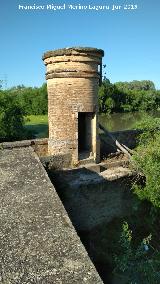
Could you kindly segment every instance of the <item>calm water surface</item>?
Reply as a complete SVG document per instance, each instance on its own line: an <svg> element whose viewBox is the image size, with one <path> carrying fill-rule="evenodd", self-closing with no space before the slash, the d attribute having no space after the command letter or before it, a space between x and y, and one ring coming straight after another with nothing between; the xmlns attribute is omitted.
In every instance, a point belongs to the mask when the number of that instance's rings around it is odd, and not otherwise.
<svg viewBox="0 0 160 284"><path fill-rule="evenodd" d="M140 112L136 112L132 113L114 113L110 115L100 115L99 117L99 121L104 127L110 131L116 131L121 130L134 129L134 127L135 123L140 122L142 119L144 115L144 113ZM154 117L160 117L160 111L156 111L148 113Z"/></svg>
<svg viewBox="0 0 160 284"><path fill-rule="evenodd" d="M141 120L144 114L141 112L136 112L134 113L114 113L110 115L100 115L99 117L99 121L104 127L110 131L114 131L130 129L134 129L134 125ZM47 122L45 123L34 124L30 125L31 124L27 125L26 126L27 129L32 131L36 138L41 138L48 137L48 124ZM160 111L155 111L149 114L153 116L154 117L160 117Z"/></svg>

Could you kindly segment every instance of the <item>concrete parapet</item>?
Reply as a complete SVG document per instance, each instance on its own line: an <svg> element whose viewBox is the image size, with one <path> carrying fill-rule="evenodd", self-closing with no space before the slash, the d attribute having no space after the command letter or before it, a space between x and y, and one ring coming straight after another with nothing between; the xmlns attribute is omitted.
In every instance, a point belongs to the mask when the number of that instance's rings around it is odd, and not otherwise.
<svg viewBox="0 0 160 284"><path fill-rule="evenodd" d="M37 154L39 157L43 157L48 155L48 138L44 138L42 139L25 140L10 142L6 142L0 143L0 149L9 149L18 148L27 147L31 146Z"/></svg>
<svg viewBox="0 0 160 284"><path fill-rule="evenodd" d="M99 284L103 284L97 272L79 238L63 206L38 157L31 147L28 147L8 148L0 150L0 173L1 177L0 190L0 225L1 229L0 238L0 283L37 283L41 284L45 283L49 284L53 283L57 284L63 283L76 284L74 283Z"/></svg>

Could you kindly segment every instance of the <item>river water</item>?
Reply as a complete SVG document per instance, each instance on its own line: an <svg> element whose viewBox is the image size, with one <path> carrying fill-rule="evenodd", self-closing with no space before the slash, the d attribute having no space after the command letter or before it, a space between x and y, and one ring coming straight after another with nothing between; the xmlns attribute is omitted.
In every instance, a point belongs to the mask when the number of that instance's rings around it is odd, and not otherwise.
<svg viewBox="0 0 160 284"><path fill-rule="evenodd" d="M123 130L132 129L136 128L134 126L137 122L141 121L144 115L144 113L140 112L136 112L132 113L114 113L110 115L99 115L99 121L104 127L105 128L110 131L114 131ZM31 124L27 125L26 126L27 129L32 131L35 138L44 138L48 137L48 124L47 122L42 124L42 123L30 125ZM160 111L153 111L152 113L148 113L154 117L160 117Z"/></svg>
<svg viewBox="0 0 160 284"><path fill-rule="evenodd" d="M99 117L99 121L107 130L112 131L125 130L129 129L133 129L136 127L134 127L136 123L141 121L144 116L144 113L142 112L136 112L132 113L114 113L110 115L100 115ZM149 113L148 114L154 117L160 117L160 111L153 111Z"/></svg>

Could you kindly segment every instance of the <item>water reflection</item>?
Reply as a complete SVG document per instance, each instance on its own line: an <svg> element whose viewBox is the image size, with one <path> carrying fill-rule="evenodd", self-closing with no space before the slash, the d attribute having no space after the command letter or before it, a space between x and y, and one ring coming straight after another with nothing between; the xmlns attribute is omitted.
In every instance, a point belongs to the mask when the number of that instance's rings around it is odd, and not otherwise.
<svg viewBox="0 0 160 284"><path fill-rule="evenodd" d="M99 120L100 124L101 124L110 131L116 131L121 130L134 129L134 127L135 123L140 122L146 113L143 112L135 112L133 113L116 113L105 115L101 115L99 116ZM160 117L160 111L153 111L146 114L148 114L154 117Z"/></svg>

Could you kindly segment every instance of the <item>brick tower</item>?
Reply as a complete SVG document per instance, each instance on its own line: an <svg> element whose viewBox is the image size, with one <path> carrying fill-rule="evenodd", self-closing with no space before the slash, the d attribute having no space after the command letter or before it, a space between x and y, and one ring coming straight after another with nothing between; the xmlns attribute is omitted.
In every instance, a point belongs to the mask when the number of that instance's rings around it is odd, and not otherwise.
<svg viewBox="0 0 160 284"><path fill-rule="evenodd" d="M76 164L79 160L86 159L92 159L96 162L99 162L100 156L100 150L97 119L98 109L98 89L102 75L102 58L104 54L103 50L94 48L82 47L75 47L71 48L60 49L46 52L43 56L44 63L47 69L46 75L48 94L48 107L49 129L49 136L48 147L50 155L68 155L71 162Z"/></svg>

